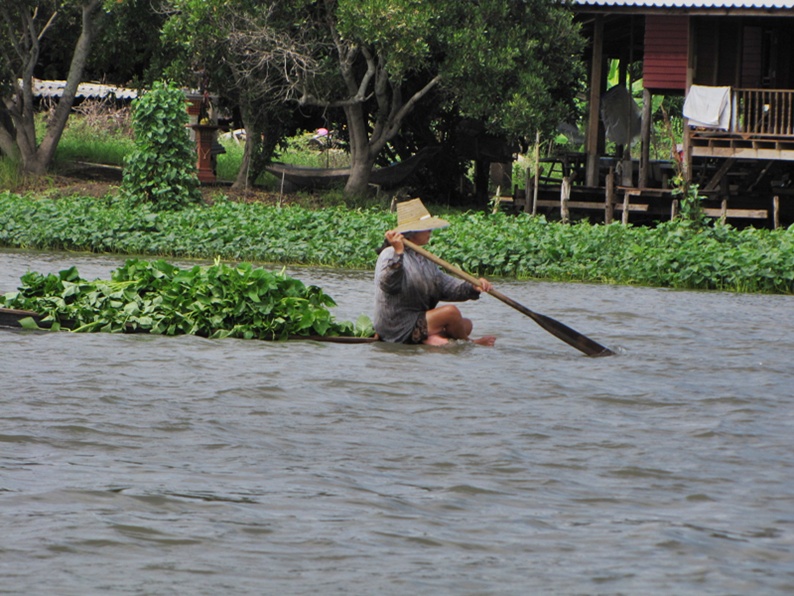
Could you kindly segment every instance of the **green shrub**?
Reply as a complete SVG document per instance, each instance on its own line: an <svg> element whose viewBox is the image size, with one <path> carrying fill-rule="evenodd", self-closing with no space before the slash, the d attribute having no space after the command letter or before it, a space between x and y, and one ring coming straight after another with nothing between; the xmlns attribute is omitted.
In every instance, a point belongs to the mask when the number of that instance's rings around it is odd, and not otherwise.
<svg viewBox="0 0 794 596"><path fill-rule="evenodd" d="M133 127L136 139L136 149L126 158L122 187L122 196L133 204L150 203L158 210L174 210L202 201L196 171L196 156L194 144L190 141L187 126L189 120L185 107L185 96L180 90L169 84L155 82L152 89L134 102Z"/></svg>

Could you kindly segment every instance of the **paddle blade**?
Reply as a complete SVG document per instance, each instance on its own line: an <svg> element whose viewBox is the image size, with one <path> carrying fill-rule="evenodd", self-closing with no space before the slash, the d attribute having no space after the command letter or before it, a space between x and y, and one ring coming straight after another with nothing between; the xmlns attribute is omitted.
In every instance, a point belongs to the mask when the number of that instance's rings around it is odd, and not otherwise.
<svg viewBox="0 0 794 596"><path fill-rule="evenodd" d="M489 294L529 317L544 329L590 357L599 357L613 355L613 351L562 323L548 316L533 311L496 290L492 289Z"/></svg>
<svg viewBox="0 0 794 596"><path fill-rule="evenodd" d="M531 318L543 328L557 337L590 357L601 357L614 355L613 351L562 323L545 315L533 312Z"/></svg>

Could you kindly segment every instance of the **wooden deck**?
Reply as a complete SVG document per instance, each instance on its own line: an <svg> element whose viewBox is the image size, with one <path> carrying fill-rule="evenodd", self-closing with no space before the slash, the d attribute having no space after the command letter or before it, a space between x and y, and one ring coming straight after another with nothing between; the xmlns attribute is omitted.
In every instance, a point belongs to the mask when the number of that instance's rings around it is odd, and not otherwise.
<svg viewBox="0 0 794 596"><path fill-rule="evenodd" d="M676 217L679 212L680 198L671 187L676 170L672 161L651 160L647 169L648 186L632 186L639 176L639 161L621 162L615 158L601 157L598 170L598 185L584 185L584 153L568 153L539 160L541 170L537 178L531 177L528 169L525 184L529 190L527 199L523 190L515 189L511 209L542 214L549 218L567 221L582 219L610 223L618 216L622 222L649 225ZM779 138L748 138L734 133L709 131L694 134L704 155L692 159L691 178L703 199L701 206L705 215L740 226L777 227L794 223L794 188L788 188L794 175L794 137L788 140ZM776 153L766 159L723 156L733 154L740 145L761 155L763 151ZM626 175L627 185L616 172L622 170L631 174ZM776 158L791 153L791 161ZM533 190L537 182L538 192Z"/></svg>
<svg viewBox="0 0 794 596"><path fill-rule="evenodd" d="M715 157L726 158L794 161L794 89L732 88L730 98L730 123L727 130L707 129L695 129L690 132L690 143L692 155L698 157Z"/></svg>
<svg viewBox="0 0 794 596"><path fill-rule="evenodd" d="M693 157L707 157L745 159L794 161L794 138L753 138L727 132L722 133L699 131L694 131L691 136L691 149Z"/></svg>
<svg viewBox="0 0 794 596"><path fill-rule="evenodd" d="M566 199L563 185L543 185L539 187L537 200L533 202L532 189L528 201L523 190L517 190L510 201L510 208L517 211L542 214L551 219L569 221L584 219L600 223L610 223L620 218L621 223L651 224L676 217L679 212L679 199L671 189L626 187L618 186L610 193L606 187L571 186ZM758 201L749 202L738 197L706 196L702 204L704 215L739 225L753 224L768 227L777 227L791 219L794 208L794 193L782 192L761 205ZM606 199L609 193L612 200Z"/></svg>

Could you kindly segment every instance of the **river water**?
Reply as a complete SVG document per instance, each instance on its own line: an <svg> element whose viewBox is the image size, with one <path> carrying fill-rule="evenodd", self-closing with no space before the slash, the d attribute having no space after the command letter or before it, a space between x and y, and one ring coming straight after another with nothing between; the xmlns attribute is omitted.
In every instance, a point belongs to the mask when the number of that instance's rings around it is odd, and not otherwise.
<svg viewBox="0 0 794 596"><path fill-rule="evenodd" d="M0 594L791 594L794 588L794 297L686 292L641 288L494 280L496 288L526 306L558 320L619 352L611 358L589 359L547 333L528 318L489 296L461 306L480 333L499 336L494 349L468 344L446 347L267 342L125 335L1 331L0 386ZM2 250L0 254L0 289L11 291L26 270L51 273L75 264L84 278L105 278L124 258ZM348 321L372 310L371 273L288 268L290 275L319 286L338 300L337 317Z"/></svg>

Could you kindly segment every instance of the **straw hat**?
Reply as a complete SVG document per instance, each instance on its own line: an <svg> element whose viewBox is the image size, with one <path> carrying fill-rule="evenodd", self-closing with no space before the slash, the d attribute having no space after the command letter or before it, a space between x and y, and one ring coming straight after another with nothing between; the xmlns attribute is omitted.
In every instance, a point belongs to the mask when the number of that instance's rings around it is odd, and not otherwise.
<svg viewBox="0 0 794 596"><path fill-rule="evenodd" d="M443 228L449 226L449 222L440 218L435 217L430 214L419 198L397 203L397 215L398 225L394 230L401 233L412 232L416 232Z"/></svg>

